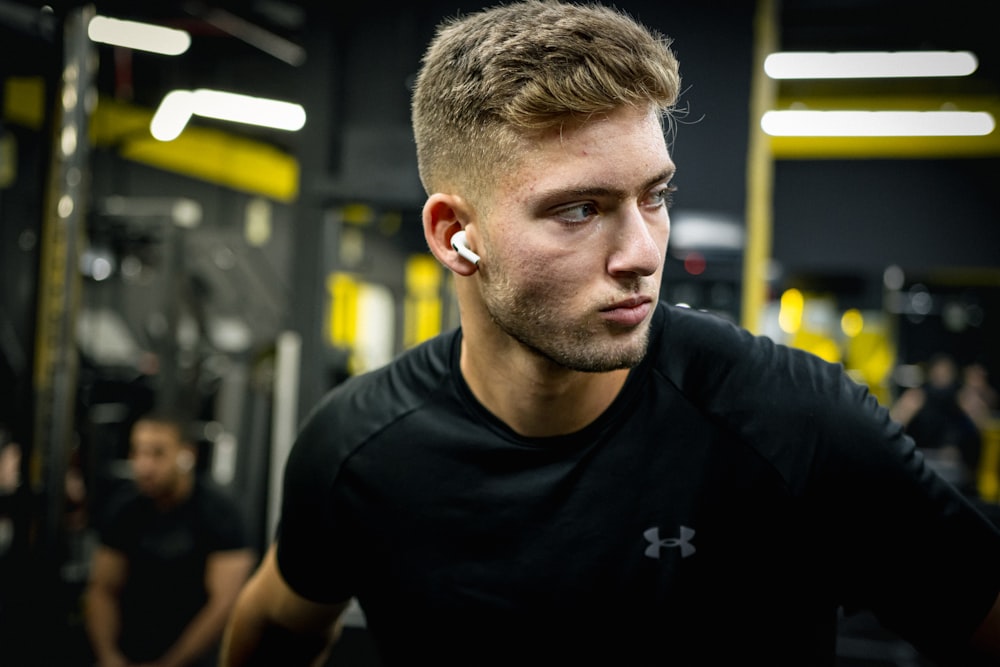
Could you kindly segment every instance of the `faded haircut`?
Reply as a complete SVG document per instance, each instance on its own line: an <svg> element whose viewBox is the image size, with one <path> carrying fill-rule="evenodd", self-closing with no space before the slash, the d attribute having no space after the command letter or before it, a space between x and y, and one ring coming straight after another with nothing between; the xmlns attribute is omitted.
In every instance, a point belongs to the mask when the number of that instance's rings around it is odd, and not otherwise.
<svg viewBox="0 0 1000 667"><path fill-rule="evenodd" d="M548 0L530 0L498 6L442 22L424 55L413 93L412 116L420 176L427 194L465 189L475 196L517 164L518 148L544 131L626 106L653 110L666 120L677 100L680 84L677 60L670 48L670 39L618 10L595 4L573 4Z"/></svg>

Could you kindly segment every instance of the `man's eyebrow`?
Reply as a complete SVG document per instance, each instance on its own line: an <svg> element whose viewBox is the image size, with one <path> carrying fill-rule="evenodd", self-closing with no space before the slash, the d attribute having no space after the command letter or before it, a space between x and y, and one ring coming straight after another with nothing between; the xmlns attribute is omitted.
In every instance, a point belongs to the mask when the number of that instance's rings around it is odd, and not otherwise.
<svg viewBox="0 0 1000 667"><path fill-rule="evenodd" d="M644 189L648 188L658 183L671 180L675 177L677 171L676 166L671 166L656 176L651 179L644 185Z"/></svg>
<svg viewBox="0 0 1000 667"><path fill-rule="evenodd" d="M605 197L624 198L630 192L617 188L602 186L594 186L592 187L575 187L557 188L537 193L537 200L544 200L565 196L580 197ZM676 167L671 167L644 182L640 190L645 190L659 183L672 179L676 172Z"/></svg>

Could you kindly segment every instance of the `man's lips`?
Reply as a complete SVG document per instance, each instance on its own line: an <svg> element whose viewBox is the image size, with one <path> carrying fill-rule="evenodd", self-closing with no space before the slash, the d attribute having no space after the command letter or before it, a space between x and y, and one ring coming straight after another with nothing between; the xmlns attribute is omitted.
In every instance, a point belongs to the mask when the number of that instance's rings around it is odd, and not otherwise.
<svg viewBox="0 0 1000 667"><path fill-rule="evenodd" d="M645 297L636 297L617 302L611 306L601 310L601 315L606 321L624 326L634 326L646 319L652 308L652 300Z"/></svg>

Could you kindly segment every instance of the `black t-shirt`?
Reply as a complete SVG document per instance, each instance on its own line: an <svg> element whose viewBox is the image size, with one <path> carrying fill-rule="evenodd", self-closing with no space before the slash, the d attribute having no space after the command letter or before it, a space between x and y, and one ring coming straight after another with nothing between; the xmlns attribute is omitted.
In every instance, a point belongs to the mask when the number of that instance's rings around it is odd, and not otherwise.
<svg viewBox="0 0 1000 667"><path fill-rule="evenodd" d="M458 370L460 330L407 352L387 367L342 383L311 413L287 462L278 550L279 567L291 586L306 598L329 602L357 597L386 664L489 665L522 664L716 665L720 664L833 665L837 609L874 611L884 624L930 652L968 637L1000 591L1000 535L961 495L924 466L920 453L865 388L853 382L837 365L748 333L714 315L660 305L655 315L649 355L631 374L617 399L596 421L577 433L553 438L521 438L475 400Z"/></svg>
<svg viewBox="0 0 1000 667"><path fill-rule="evenodd" d="M159 511L149 498L129 487L115 499L101 533L101 543L123 553L128 558L128 573L121 599L121 649L132 661L156 660L173 643L208 598L204 585L206 560L213 552L243 549L249 546L242 517L237 506L219 490L206 483L198 482L187 500L167 512Z"/></svg>

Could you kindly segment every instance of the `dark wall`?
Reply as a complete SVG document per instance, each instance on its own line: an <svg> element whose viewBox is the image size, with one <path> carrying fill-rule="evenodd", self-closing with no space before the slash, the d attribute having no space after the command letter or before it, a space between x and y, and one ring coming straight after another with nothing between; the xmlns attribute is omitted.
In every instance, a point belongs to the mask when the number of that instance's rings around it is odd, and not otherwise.
<svg viewBox="0 0 1000 667"><path fill-rule="evenodd" d="M957 160L878 160L780 161L776 164L774 211L774 256L789 272L818 271L872 273L880 276L884 268L892 263L917 274L942 269L981 267L1000 268L1000 187L1000 159L969 159Z"/></svg>
<svg viewBox="0 0 1000 667"><path fill-rule="evenodd" d="M487 7L491 2L427 2L377 16L374 10L354 9L349 22L339 9L319 18L312 28L328 38L313 40L318 48L328 49L336 66L325 79L312 81L311 98L328 100L330 109L320 110L332 124L326 190L332 198L368 198L377 202L422 204L423 193L416 177L416 164L409 118L410 89L423 51L442 18ZM681 65L683 88L671 147L679 167L677 206L724 212L741 219L745 200L745 173L754 3L726 0L684 4L626 0L615 5L670 38ZM303 175L308 183L321 177L311 172Z"/></svg>
<svg viewBox="0 0 1000 667"><path fill-rule="evenodd" d="M785 282L817 286L820 291L844 288L841 300L844 306L887 310L894 316L898 363L922 364L937 352L950 352L960 364L983 363L992 378L1000 376L1000 206L1000 159L990 158L948 160L880 160L778 161L775 176L773 256L781 267ZM886 300L882 273L892 264L902 269L904 280L900 294ZM925 292L931 299L928 313L913 313L907 304L912 290Z"/></svg>
<svg viewBox="0 0 1000 667"><path fill-rule="evenodd" d="M13 177L0 190L0 422L15 431L17 439L23 441L30 430L31 396L31 382L35 351L35 305L37 297L36 281L42 232L43 184L48 165L45 153L47 146L33 141L30 134L13 127L5 127L0 123L0 132L4 140L17 147L12 163Z"/></svg>

